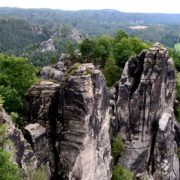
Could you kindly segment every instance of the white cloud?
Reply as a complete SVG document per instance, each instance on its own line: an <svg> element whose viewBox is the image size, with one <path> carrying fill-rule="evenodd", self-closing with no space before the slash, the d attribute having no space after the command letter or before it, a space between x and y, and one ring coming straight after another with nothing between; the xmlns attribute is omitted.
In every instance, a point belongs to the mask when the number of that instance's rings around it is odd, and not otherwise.
<svg viewBox="0 0 180 180"><path fill-rule="evenodd" d="M0 0L0 7L6 6L11 7L32 8L47 8L60 9L69 10L90 9L116 9L121 11L130 12L154 12L175 13L180 13L180 1L178 0L172 0L170 1L162 0L114 0Z"/></svg>

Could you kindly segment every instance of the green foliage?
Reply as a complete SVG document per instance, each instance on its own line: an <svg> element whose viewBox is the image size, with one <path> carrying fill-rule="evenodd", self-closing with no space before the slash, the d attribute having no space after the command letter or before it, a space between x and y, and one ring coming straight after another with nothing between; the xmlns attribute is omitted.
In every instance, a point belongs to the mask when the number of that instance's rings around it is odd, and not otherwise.
<svg viewBox="0 0 180 180"><path fill-rule="evenodd" d="M174 105L174 108L176 119L179 123L180 121L180 108L179 104L180 100L180 73L177 73L176 76L176 90L177 88L176 97L176 101Z"/></svg>
<svg viewBox="0 0 180 180"><path fill-rule="evenodd" d="M8 153L5 149L5 145L6 147L8 143L9 145L9 140L7 138L6 125L2 125L1 123L0 128L0 179L3 180L21 180L22 178L20 176L20 170L11 160L10 156L11 158L10 152Z"/></svg>
<svg viewBox="0 0 180 180"><path fill-rule="evenodd" d="M15 125L19 128L23 127L24 125L23 117L19 114L15 112L11 112L10 115L12 120Z"/></svg>
<svg viewBox="0 0 180 180"><path fill-rule="evenodd" d="M13 56L10 57L6 55L2 54L0 54L0 93L2 97L5 101L3 105L3 106L8 113L14 112L13 119L17 127L22 127L23 123L22 116L21 118L23 111L23 100L29 87L33 84L38 80L36 76L37 69L31 64L28 63L27 59L23 58L17 58Z"/></svg>
<svg viewBox="0 0 180 180"><path fill-rule="evenodd" d="M134 175L130 170L125 168L119 163L113 168L112 175L113 173L112 178L112 180L133 180Z"/></svg>
<svg viewBox="0 0 180 180"><path fill-rule="evenodd" d="M79 44L79 49L81 53L84 58L85 59L89 62L90 61L92 61L92 59L97 57L97 42L95 40L91 39L85 38L82 43Z"/></svg>
<svg viewBox="0 0 180 180"><path fill-rule="evenodd" d="M28 60L24 58L17 58L13 56L10 57L2 54L0 56L0 84L5 86L6 87L8 86L17 91L20 97L24 97L28 88L37 81L36 73L37 71L35 67L31 64L28 64Z"/></svg>
<svg viewBox="0 0 180 180"><path fill-rule="evenodd" d="M117 68L114 58L113 59L112 54L110 54L109 58L107 60L106 64L104 68L104 74L107 82L107 86L109 86L109 87L113 85L115 82L119 80L120 74L118 70L118 66Z"/></svg>
<svg viewBox="0 0 180 180"><path fill-rule="evenodd" d="M71 60L75 58L75 51L74 47L72 43L71 43L67 46L66 51L70 56L70 58Z"/></svg>
<svg viewBox="0 0 180 180"><path fill-rule="evenodd" d="M126 38L128 38L128 34L124 31L122 30L118 30L116 34L115 41L118 42L122 40L124 38L128 39Z"/></svg>
<svg viewBox="0 0 180 180"><path fill-rule="evenodd" d="M180 43L176 43L178 44L174 44L174 47L176 51L180 51Z"/></svg>
<svg viewBox="0 0 180 180"><path fill-rule="evenodd" d="M129 38L123 38L118 42L115 45L114 51L114 55L116 62L116 63L118 66L119 67L124 68L124 66L126 62L132 55L139 54L142 50L147 49L151 48L150 47L149 42L148 44L144 43L139 39L136 37L133 37Z"/></svg>
<svg viewBox="0 0 180 180"><path fill-rule="evenodd" d="M0 104L3 104L5 102L1 95L0 96Z"/></svg>
<svg viewBox="0 0 180 180"><path fill-rule="evenodd" d="M3 106L7 112L17 112L21 113L23 108L22 98L21 98L16 90L8 86L7 87L3 86L0 86L0 93L5 101L3 105Z"/></svg>
<svg viewBox="0 0 180 180"><path fill-rule="evenodd" d="M122 141L122 139L119 133L114 139L113 142L111 152L113 157L115 161L120 157L123 150L125 150L125 147Z"/></svg>
<svg viewBox="0 0 180 180"><path fill-rule="evenodd" d="M51 56L50 61L51 66L52 65L57 63L58 62L55 56Z"/></svg>
<svg viewBox="0 0 180 180"><path fill-rule="evenodd" d="M96 47L97 53L97 57L95 58L99 58L102 64L101 65L102 68L104 68L105 62L106 64L107 58L108 58L110 53L112 52L114 43L114 38L111 37L106 35L102 35L98 40L97 49Z"/></svg>
<svg viewBox="0 0 180 180"><path fill-rule="evenodd" d="M173 59L175 66L178 71L180 71L180 53L176 51L169 48L167 48L168 51L170 55Z"/></svg>
<svg viewBox="0 0 180 180"><path fill-rule="evenodd" d="M5 148L5 145L9 144L9 140L7 139L8 135L6 129L7 129L7 125L5 124L0 124L0 148Z"/></svg>
<svg viewBox="0 0 180 180"><path fill-rule="evenodd" d="M80 64L79 63L75 63L73 66L72 65L68 71L68 73L70 73L75 70L77 70Z"/></svg>
<svg viewBox="0 0 180 180"><path fill-rule="evenodd" d="M46 167L41 165L39 169L36 171L32 171L28 173L28 176L29 180L49 180L49 178L48 171Z"/></svg>

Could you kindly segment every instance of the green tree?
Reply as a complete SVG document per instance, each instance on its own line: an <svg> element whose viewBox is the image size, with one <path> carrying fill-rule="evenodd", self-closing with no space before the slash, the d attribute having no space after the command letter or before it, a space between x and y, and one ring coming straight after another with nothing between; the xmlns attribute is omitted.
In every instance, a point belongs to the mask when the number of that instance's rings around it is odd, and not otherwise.
<svg viewBox="0 0 180 180"><path fill-rule="evenodd" d="M66 50L69 55L70 55L70 59L73 60L75 57L75 52L74 47L72 43L71 43L67 46Z"/></svg>
<svg viewBox="0 0 180 180"><path fill-rule="evenodd" d="M128 40L130 39L123 38L121 41L115 44L114 52L114 56L116 63L120 69L120 67L123 68L124 68L124 66L126 62L129 58L131 56L135 54L133 51L133 47L130 41Z"/></svg>
<svg viewBox="0 0 180 180"><path fill-rule="evenodd" d="M89 62L92 62L93 59L97 58L97 42L94 40L87 38L85 38L79 45L79 49L81 53L84 58L85 59Z"/></svg>
<svg viewBox="0 0 180 180"><path fill-rule="evenodd" d="M10 57L6 55L2 54L0 54L0 93L2 97L5 101L3 105L7 112L9 113L14 112L19 113L18 118L19 116L19 120L16 120L16 122L21 124L15 124L19 127L21 127L23 123L21 118L23 111L23 100L29 87L33 84L38 80L36 76L37 69L31 64L28 63L27 59L23 58L17 58L13 56Z"/></svg>
<svg viewBox="0 0 180 180"><path fill-rule="evenodd" d="M51 56L50 59L50 64L52 65L57 63L57 60L55 56Z"/></svg>
<svg viewBox="0 0 180 180"><path fill-rule="evenodd" d="M9 114L11 112L16 112L21 113L23 108L22 98L21 98L16 90L8 86L7 87L3 86L0 86L0 93L5 101L3 105L3 106Z"/></svg>
<svg viewBox="0 0 180 180"><path fill-rule="evenodd" d="M107 60L107 59L112 51L114 42L114 38L111 37L107 35L102 35L98 40L97 49L99 58L101 62L101 66L103 69L105 64Z"/></svg>
<svg viewBox="0 0 180 180"><path fill-rule="evenodd" d="M0 57L0 85L8 86L17 91L20 97L24 97L26 93L28 88L37 81L36 72L37 71L36 69L32 64L28 64L28 60L24 58L17 58L13 56L10 57L6 55L1 54Z"/></svg>
<svg viewBox="0 0 180 180"><path fill-rule="evenodd" d="M122 30L118 30L116 34L115 39L116 42L120 42L123 38L127 38L126 39L128 38L128 34L124 31Z"/></svg>
<svg viewBox="0 0 180 180"><path fill-rule="evenodd" d="M116 63L118 66L119 67L124 68L124 66L126 62L132 55L139 54L142 50L147 49L148 49L152 46L148 43L143 43L140 39L136 37L126 38L123 37L119 42L115 44L114 52L114 56L116 61Z"/></svg>
<svg viewBox="0 0 180 180"><path fill-rule="evenodd" d="M112 55L111 53L109 57L107 60L107 62L104 68L104 74L107 82L107 86L112 86L115 82L119 80L120 75L120 71L119 73L118 68Z"/></svg>

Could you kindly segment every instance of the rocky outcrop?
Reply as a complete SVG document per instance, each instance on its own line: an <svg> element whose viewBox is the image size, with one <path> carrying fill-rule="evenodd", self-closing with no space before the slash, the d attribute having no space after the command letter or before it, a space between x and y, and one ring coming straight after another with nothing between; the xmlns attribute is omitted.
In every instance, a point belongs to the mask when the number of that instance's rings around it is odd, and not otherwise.
<svg viewBox="0 0 180 180"><path fill-rule="evenodd" d="M25 107L26 115L24 120L27 125L25 127L25 136L31 145L34 152L38 160L38 164L46 164L46 166L50 169L52 174L55 174L56 168L56 157L57 159L55 147L56 131L57 118L58 98L58 93L60 86L59 84L47 81L43 81L33 86L29 89L28 94L26 98ZM60 125L59 128L61 128Z"/></svg>
<svg viewBox="0 0 180 180"><path fill-rule="evenodd" d="M79 43L82 42L83 36L79 31L76 30L78 29L72 29L72 35L71 33L70 37L75 40Z"/></svg>
<svg viewBox="0 0 180 180"><path fill-rule="evenodd" d="M84 64L79 66L77 70L72 71L68 79L63 82L63 86L61 88L61 97L60 95L61 103L59 109L60 120L63 125L61 142L59 146L60 161L60 165L62 169L62 177L72 179L84 179L82 180L92 179L96 180L97 179L107 180L111 178L110 165L111 161L110 148L110 143L108 131L109 120L108 93L106 86L106 83L102 74L99 70L94 70L94 66L91 64Z"/></svg>
<svg viewBox="0 0 180 180"><path fill-rule="evenodd" d="M44 41L40 44L40 50L41 52L50 51L54 51L52 52L56 51L53 41L53 39L48 39L50 40Z"/></svg>
<svg viewBox="0 0 180 180"><path fill-rule="evenodd" d="M87 180L111 180L111 164L112 160L111 155L110 139L120 134L126 147L118 161L125 167L130 169L134 172L137 179L166 180L180 180L180 166L178 157L180 150L180 124L175 120L173 108L176 93L174 64L166 49L155 43L151 49L142 51L139 55L130 58L127 62L120 80L117 86L108 90L106 86L106 82L102 73L94 68L93 64L76 64L70 68L70 64L64 62L69 59L67 55L62 55L61 61L54 65L43 68L40 73L40 77L47 79L53 79L59 81L56 83L53 81L42 81L32 86L28 91L25 103L25 122L24 135L27 141L24 138L21 131L14 127L8 116L4 111L0 110L0 119L8 124L9 137L15 144L19 153L17 159L18 164L25 169L30 165L26 163L35 162L31 165L34 169L44 163L50 170L52 179Z"/></svg>
<svg viewBox="0 0 180 180"><path fill-rule="evenodd" d="M175 139L175 131L173 105L175 98L176 91L175 86L175 73L173 61L169 56L167 50L156 43L149 51L142 51L140 55L130 58L126 64L118 88L118 97L116 105L116 127L113 132L120 133L126 146L126 149L121 156L120 161L124 166L130 169L137 174L148 174L152 179L159 180L161 179L166 180L179 180L179 161L175 150L177 147L177 143Z"/></svg>
<svg viewBox="0 0 180 180"><path fill-rule="evenodd" d="M44 67L40 70L39 74L39 78L41 78L45 80L54 80L58 82L62 82L61 81L66 71L70 68L71 64L70 57L66 54L62 54L59 62L56 64Z"/></svg>
<svg viewBox="0 0 180 180"><path fill-rule="evenodd" d="M19 167L23 169L25 173L28 173L30 171L36 170L36 169L38 166L38 161L33 151L31 146L24 137L22 131L15 127L10 117L5 111L1 105L0 107L0 124L7 124L7 129L8 137L12 142L16 150L15 156L14 158L17 163L19 166Z"/></svg>
<svg viewBox="0 0 180 180"><path fill-rule="evenodd" d="M26 105L25 103L26 115L25 119L27 126L25 127L27 138L31 144L39 162L42 163L48 163L49 165L54 179L68 179L99 180L111 180L111 155L110 140L108 132L109 130L109 105L108 93L104 77L99 70L94 70L94 66L91 64L84 64L77 67L72 67L66 74L60 84L56 84L52 82L42 82L31 87L26 98ZM39 147L43 147L41 152Z"/></svg>

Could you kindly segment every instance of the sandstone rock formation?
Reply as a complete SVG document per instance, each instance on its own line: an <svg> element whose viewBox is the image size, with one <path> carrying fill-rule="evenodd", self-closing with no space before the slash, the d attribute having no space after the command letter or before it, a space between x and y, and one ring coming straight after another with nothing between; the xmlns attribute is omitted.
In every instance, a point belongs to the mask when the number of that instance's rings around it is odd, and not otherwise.
<svg viewBox="0 0 180 180"><path fill-rule="evenodd" d="M159 180L179 180L179 161L175 149L177 149L177 145L175 131L173 105L175 98L176 91L175 86L175 74L174 65L172 59L170 58L166 49L159 46L161 45L157 43L148 51L143 51L140 55L130 58L126 64L118 87L118 97L116 105L116 126L113 130L113 132L120 133L126 146L126 149L121 156L120 161L124 166L130 169L137 174L148 174L152 179Z"/></svg>
<svg viewBox="0 0 180 180"><path fill-rule="evenodd" d="M31 87L26 98L26 105L25 103L26 115L25 120L27 125L25 128L27 135L39 162L44 164L48 162L53 176L57 179L68 179L99 180L111 180L111 155L110 140L108 132L109 128L109 105L108 93L104 77L99 70L94 70L94 66L91 64L83 64L76 68L69 70L64 77L60 85L52 82L43 81ZM40 147L43 147L40 154Z"/></svg>
<svg viewBox="0 0 180 180"><path fill-rule="evenodd" d="M40 44L40 50L41 52L50 51L56 51L55 47L53 43L53 39L48 39L50 40L44 41Z"/></svg>
<svg viewBox="0 0 180 180"><path fill-rule="evenodd" d="M72 29L72 35L71 33L70 37L75 40L79 43L82 42L83 36L79 31L76 30L78 29Z"/></svg>
<svg viewBox="0 0 180 180"><path fill-rule="evenodd" d="M8 123L9 138L14 142L17 149L17 162L22 168L27 169L29 162L33 162L31 167L35 168L43 164L47 166L51 173L52 179L77 180L110 180L112 171L111 166L112 160L111 153L110 140L119 133L121 136L126 147L118 161L124 166L134 172L138 180L143 180L147 178L151 180L180 180L180 166L178 156L180 144L180 124L175 120L173 108L176 93L174 64L166 49L155 43L151 49L142 51L139 55L130 58L126 64L121 78L117 87L107 90L106 83L104 77L100 71L95 69L93 64L76 64L69 69L70 64L65 62L69 58L64 54L59 62L55 65L43 68L40 73L40 77L47 79L53 79L58 81L57 83L48 81L42 81L32 86L28 91L25 103L25 118L24 138L21 131L14 127L8 115L2 110L0 112L0 120L4 122Z"/></svg>
<svg viewBox="0 0 180 180"><path fill-rule="evenodd" d="M58 82L62 82L61 81L66 71L70 68L71 64L71 62L69 58L69 55L65 54L62 54L59 62L56 64L44 67L40 70L39 74L39 78L41 78L45 80L54 80Z"/></svg>
<svg viewBox="0 0 180 180"><path fill-rule="evenodd" d="M16 150L15 156L14 158L19 166L19 167L23 169L25 173L34 170L38 167L38 161L33 151L31 146L24 137L22 131L15 127L10 117L5 111L1 105L0 107L0 124L7 124L7 129L8 137L12 142Z"/></svg>

